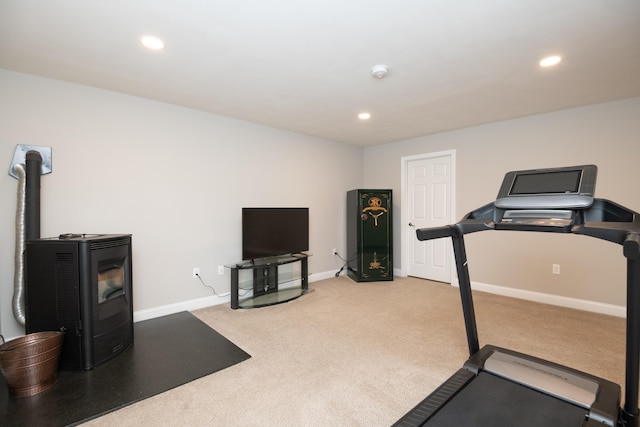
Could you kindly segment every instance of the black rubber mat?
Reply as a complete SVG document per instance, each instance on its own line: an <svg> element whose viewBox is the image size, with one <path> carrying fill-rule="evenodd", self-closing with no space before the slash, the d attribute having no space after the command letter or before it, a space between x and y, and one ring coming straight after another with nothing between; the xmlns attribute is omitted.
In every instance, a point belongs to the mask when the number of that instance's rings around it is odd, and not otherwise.
<svg viewBox="0 0 640 427"><path fill-rule="evenodd" d="M0 375L0 426L60 426L73 425L115 410L226 368L250 358L248 354L187 311L141 322L134 323L134 346L90 371L59 371L57 383L52 388L34 396L18 399L10 397L8 387Z"/></svg>

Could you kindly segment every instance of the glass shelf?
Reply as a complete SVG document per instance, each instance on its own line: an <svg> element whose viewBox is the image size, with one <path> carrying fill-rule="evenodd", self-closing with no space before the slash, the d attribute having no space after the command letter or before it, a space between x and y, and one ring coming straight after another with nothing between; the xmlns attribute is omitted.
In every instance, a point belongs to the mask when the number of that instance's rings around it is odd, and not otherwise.
<svg viewBox="0 0 640 427"><path fill-rule="evenodd" d="M256 297L251 296L247 297L239 297L238 308L256 308L273 305L290 301L295 299L307 293L311 292L311 290L299 288L292 288L288 289L280 289L276 292L264 294Z"/></svg>
<svg viewBox="0 0 640 427"><path fill-rule="evenodd" d="M277 304L289 301L308 293L308 258L311 254L305 253L299 253L247 261L226 265L231 271L231 308L254 308Z"/></svg>
<svg viewBox="0 0 640 427"><path fill-rule="evenodd" d="M242 269L254 269L263 266L271 265L272 264L281 265L299 261L303 258L307 258L313 254L308 253L304 252L303 253L289 254L279 256L262 258L257 259L253 260L246 260L238 263L230 264L225 265L225 267L233 269L233 268Z"/></svg>

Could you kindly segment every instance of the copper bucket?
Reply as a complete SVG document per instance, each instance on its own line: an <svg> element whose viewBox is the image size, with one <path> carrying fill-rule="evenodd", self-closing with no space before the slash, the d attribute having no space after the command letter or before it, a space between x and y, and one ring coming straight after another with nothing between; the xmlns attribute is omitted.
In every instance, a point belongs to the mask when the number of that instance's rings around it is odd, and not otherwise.
<svg viewBox="0 0 640 427"><path fill-rule="evenodd" d="M55 384L57 377L57 370L64 336L64 332L50 331L33 333L10 341L0 346L0 369L9 387L11 395L15 397L26 397L34 395L50 388Z"/></svg>

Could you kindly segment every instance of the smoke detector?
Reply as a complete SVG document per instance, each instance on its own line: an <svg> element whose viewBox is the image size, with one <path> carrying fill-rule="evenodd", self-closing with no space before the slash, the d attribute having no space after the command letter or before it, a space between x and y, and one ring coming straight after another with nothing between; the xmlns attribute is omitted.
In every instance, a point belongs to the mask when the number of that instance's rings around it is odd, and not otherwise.
<svg viewBox="0 0 640 427"><path fill-rule="evenodd" d="M388 75L388 67L385 65L377 65L373 67L372 66L371 72L372 76L377 79L381 79Z"/></svg>

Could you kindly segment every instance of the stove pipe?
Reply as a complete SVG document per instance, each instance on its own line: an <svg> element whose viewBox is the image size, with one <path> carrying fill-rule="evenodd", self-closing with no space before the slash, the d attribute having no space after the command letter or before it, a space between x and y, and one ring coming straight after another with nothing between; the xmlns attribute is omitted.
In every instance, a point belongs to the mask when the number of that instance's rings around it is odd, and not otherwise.
<svg viewBox="0 0 640 427"><path fill-rule="evenodd" d="M42 157L38 151L29 151L26 155L26 192L25 213L26 217L25 240L40 239L40 194L41 182L40 178L42 161Z"/></svg>
<svg viewBox="0 0 640 427"><path fill-rule="evenodd" d="M36 151L29 151L26 155L26 166L20 163L13 166L13 172L18 176L16 219L14 289L12 304L14 317L21 325L25 326L25 303L24 291L25 283L24 278L25 240L40 238L40 175L42 160L40 153Z"/></svg>

